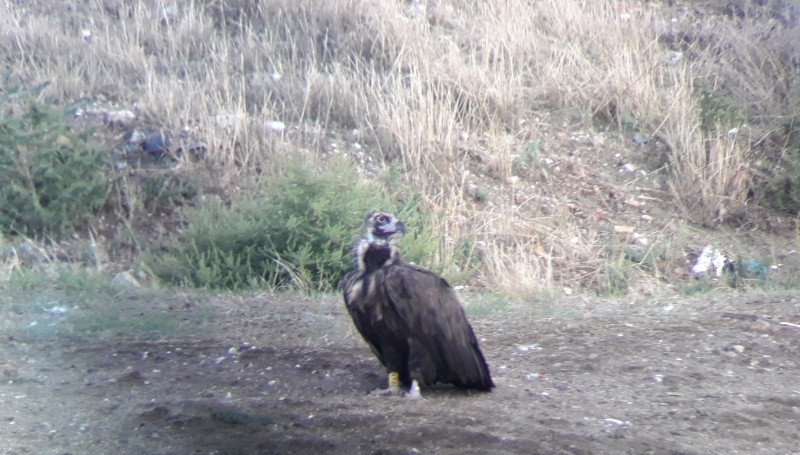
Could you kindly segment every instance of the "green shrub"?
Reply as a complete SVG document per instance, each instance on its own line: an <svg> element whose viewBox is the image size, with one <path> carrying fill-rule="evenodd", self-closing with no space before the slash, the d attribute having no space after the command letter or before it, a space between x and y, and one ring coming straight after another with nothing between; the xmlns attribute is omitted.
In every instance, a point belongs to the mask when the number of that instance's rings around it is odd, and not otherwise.
<svg viewBox="0 0 800 455"><path fill-rule="evenodd" d="M285 176L266 183L262 190L236 201L230 206L217 202L198 208L186 208L183 213L186 225L179 243L166 252L150 256L148 263L154 274L164 281L176 284L214 288L237 289L252 287L280 288L290 286L305 291L331 291L337 288L341 279L353 266L351 248L361 228L364 216L372 208L381 207L390 209L396 207L377 185L356 177L350 165L340 161L332 164L326 171L315 173L301 166L290 167ZM429 226L422 223L417 235L410 235L406 246L411 258L430 255L437 244L431 237ZM406 216L418 210L414 201L402 205L397 216ZM411 216L412 225L418 221Z"/></svg>
<svg viewBox="0 0 800 455"><path fill-rule="evenodd" d="M800 215L800 117L794 117L785 123L779 130L781 142L774 147L782 149L781 155L775 168L767 172L767 184L763 187L761 196L766 203L775 209L792 216Z"/></svg>
<svg viewBox="0 0 800 455"><path fill-rule="evenodd" d="M108 187L108 181L103 175L105 153L92 140L90 131L77 132L71 128L63 111L53 106L31 103L19 114L15 108L2 103L0 114L0 199L0 230L6 234L20 233L28 235L38 235L45 233L56 235L68 234L85 223L105 203Z"/></svg>
<svg viewBox="0 0 800 455"><path fill-rule="evenodd" d="M191 176L184 176L173 174L154 174L143 177L138 183L143 195L143 209L148 213L156 213L160 211L169 210L183 203L196 197L202 193L202 189L198 181L191 178Z"/></svg>
<svg viewBox="0 0 800 455"><path fill-rule="evenodd" d="M701 130L705 132L713 132L719 130L726 130L746 122L747 119L743 111L742 103L728 95L707 87L699 88L698 99L700 114Z"/></svg>

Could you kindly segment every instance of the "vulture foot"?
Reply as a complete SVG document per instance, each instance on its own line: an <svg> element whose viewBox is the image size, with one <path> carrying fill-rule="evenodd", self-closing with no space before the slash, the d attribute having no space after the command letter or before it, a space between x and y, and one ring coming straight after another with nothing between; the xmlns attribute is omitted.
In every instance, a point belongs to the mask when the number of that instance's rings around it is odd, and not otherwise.
<svg viewBox="0 0 800 455"><path fill-rule="evenodd" d="M383 397L384 396L402 396L404 391L398 386L391 386L386 389L377 389L369 393L369 396Z"/></svg>
<svg viewBox="0 0 800 455"><path fill-rule="evenodd" d="M407 400L414 401L422 399L422 397L419 386L417 380L413 380L411 386L409 390L406 394L405 397Z"/></svg>

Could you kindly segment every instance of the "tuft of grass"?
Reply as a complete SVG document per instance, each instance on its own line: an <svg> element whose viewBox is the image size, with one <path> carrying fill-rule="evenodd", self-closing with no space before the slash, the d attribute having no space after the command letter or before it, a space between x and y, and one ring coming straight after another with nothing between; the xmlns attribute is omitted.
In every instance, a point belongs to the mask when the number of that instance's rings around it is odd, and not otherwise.
<svg viewBox="0 0 800 455"><path fill-rule="evenodd" d="M7 97L0 101L0 206L0 229L6 234L20 234L32 236L47 234L58 236L71 233L77 228L84 227L105 203L110 184L104 174L106 153L92 138L92 130L76 131L68 122L63 110L55 106L29 101L26 105L12 104Z"/></svg>

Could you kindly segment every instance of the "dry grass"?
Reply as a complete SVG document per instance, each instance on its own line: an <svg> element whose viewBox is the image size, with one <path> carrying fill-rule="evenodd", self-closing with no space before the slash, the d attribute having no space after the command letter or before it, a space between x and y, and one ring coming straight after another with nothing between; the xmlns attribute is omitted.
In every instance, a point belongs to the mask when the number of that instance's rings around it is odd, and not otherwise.
<svg viewBox="0 0 800 455"><path fill-rule="evenodd" d="M692 82L704 69L680 60L667 62L657 35L665 20L657 6L609 2L507 0L494 2L451 1L428 5L395 1L344 0L318 1L148 1L90 0L78 4L54 1L8 4L1 20L0 52L10 79L34 83L53 82L42 95L69 100L84 97L103 106L133 109L138 113L136 124L175 132L188 142L199 140L209 145L201 164L185 159L184 169L213 169L214 185L229 191L254 179L281 173L279 157L290 155L322 166L328 153L349 153L369 175L378 177L387 163L401 166L404 186L415 188L441 221L438 234L442 239L436 262L450 263L468 239L475 239L465 254L480 259L479 279L489 285L545 290L556 286L587 286L603 273L605 252L599 225L577 220L565 202L569 196L536 169L515 176L514 162L527 142L540 138L536 120L542 112L578 112L587 122L598 119L623 127L628 118L666 143L671 150L671 186L686 216L711 222L745 203L747 145L740 141L701 132ZM512 194L485 205L472 204L468 186L476 170L475 149L488 158L476 169ZM521 204L513 186L536 188L532 203ZM363 151L342 150L348 136L356 139ZM270 121L284 121L288 128L279 133L269 130ZM555 201L546 213L534 204L539 199ZM769 59L751 62L754 68L771 65ZM741 88L765 85L742 79Z"/></svg>

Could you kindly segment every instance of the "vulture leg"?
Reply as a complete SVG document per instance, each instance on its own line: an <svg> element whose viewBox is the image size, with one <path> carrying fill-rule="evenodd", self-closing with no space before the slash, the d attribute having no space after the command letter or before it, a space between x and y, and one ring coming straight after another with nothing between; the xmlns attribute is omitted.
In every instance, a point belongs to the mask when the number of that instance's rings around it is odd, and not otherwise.
<svg viewBox="0 0 800 455"><path fill-rule="evenodd" d="M409 379L411 380L411 386L406 396L408 399L415 400L421 398L420 389L420 384L426 385L434 383L436 379L436 365L424 344L415 338L409 338L408 343L409 347L408 362Z"/></svg>
<svg viewBox="0 0 800 455"><path fill-rule="evenodd" d="M399 373L395 372L389 372L389 384L388 389L383 393L386 395L401 395L401 389L399 383L400 383L399 378Z"/></svg>
<svg viewBox="0 0 800 455"><path fill-rule="evenodd" d="M403 391L400 385L399 373L395 372L390 372L388 377L389 383L388 388L384 389L377 389L369 393L370 396L399 396L403 395Z"/></svg>

